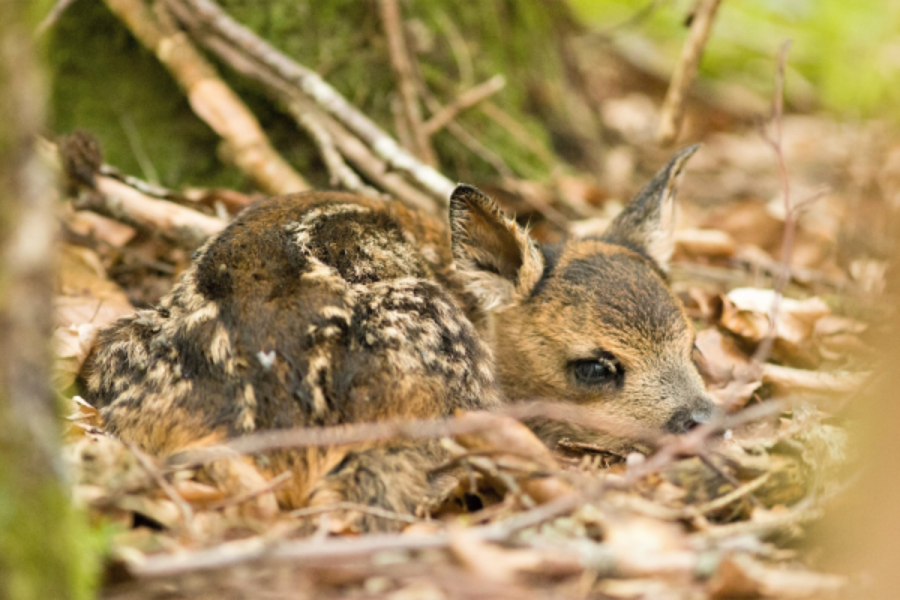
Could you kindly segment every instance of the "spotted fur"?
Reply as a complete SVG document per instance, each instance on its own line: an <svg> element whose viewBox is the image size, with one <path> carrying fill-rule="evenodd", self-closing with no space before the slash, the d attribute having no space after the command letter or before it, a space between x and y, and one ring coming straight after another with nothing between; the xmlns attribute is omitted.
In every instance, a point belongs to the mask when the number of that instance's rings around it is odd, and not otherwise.
<svg viewBox="0 0 900 600"><path fill-rule="evenodd" d="M400 205L342 193L316 192L273 198L254 205L196 252L192 265L157 309L140 311L102 332L84 374L86 397L100 408L110 432L162 457L256 431L304 426L322 426L400 418L440 418L459 410L493 409L504 399L543 398L574 400L596 411L679 432L709 414L710 407L690 358L692 333L684 311L663 280L674 179L687 156L681 153L657 177L601 238L572 239L556 247L542 248L477 189L460 185L450 200L450 228ZM278 494L281 505L296 506L348 499L410 513L444 484L428 474L445 457L438 443L424 443L279 452L262 458L227 461L208 471L220 485L247 488L288 469L293 473L292 483ZM592 390L572 380L572 361L610 355L624 369L621 385ZM597 440L596 434L551 423L534 423L535 429L551 444L563 436ZM358 524L364 528L387 528L392 524L366 517ZM617 448L627 442L608 436L600 440Z"/></svg>

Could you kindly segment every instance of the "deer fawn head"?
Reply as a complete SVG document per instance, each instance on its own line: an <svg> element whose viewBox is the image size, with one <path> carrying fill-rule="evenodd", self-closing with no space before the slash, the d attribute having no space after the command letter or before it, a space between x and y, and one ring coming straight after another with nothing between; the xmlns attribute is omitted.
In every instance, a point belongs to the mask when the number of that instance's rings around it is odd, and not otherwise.
<svg viewBox="0 0 900 600"><path fill-rule="evenodd" d="M584 405L601 418L671 433L682 433L709 419L714 409L693 360L694 332L681 303L667 285L666 274L674 246L675 180L689 157L696 151L696 145L679 152L626 207L602 235L566 239L562 243L542 247L479 190L460 185L452 195L450 209L453 251L458 270L488 316L485 334L494 350L499 378L508 399L547 399L569 401ZM620 435L603 436L574 425L536 423L535 430L550 444L564 437L607 444L612 449L629 447Z"/></svg>

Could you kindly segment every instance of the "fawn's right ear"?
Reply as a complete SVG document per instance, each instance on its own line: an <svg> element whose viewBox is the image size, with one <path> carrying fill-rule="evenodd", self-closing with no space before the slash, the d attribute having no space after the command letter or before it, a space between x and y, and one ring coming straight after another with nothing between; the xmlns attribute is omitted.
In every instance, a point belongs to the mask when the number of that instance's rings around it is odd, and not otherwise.
<svg viewBox="0 0 900 600"><path fill-rule="evenodd" d="M467 287L478 299L484 310L501 309L513 305L517 299L529 296L542 275L544 267L543 255L535 241L512 219L506 216L490 198L474 187L460 184L452 194L450 200L449 218L451 226L452 248L458 271L463 277Z"/></svg>

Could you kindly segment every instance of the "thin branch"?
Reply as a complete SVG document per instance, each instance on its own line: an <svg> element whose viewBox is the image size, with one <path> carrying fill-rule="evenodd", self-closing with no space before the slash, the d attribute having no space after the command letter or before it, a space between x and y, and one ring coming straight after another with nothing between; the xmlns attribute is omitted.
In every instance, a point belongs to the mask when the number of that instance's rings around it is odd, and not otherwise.
<svg viewBox="0 0 900 600"><path fill-rule="evenodd" d="M785 217L780 258L780 268L776 275L773 287L775 294L769 314L769 328L765 337L761 340L754 353L753 360L758 364L764 364L770 355L776 339L777 320L783 293L790 279L791 267L797 224L797 213L792 202L790 178L783 150L783 137L782 133L784 84L788 53L792 43L789 39L782 44L778 56L772 114L771 120L774 128L774 138L764 128L761 135L775 155L779 178L781 184Z"/></svg>
<svg viewBox="0 0 900 600"><path fill-rule="evenodd" d="M73 201L74 208L92 211L125 224L150 235L156 235L179 248L195 249L209 237L228 225L225 221L167 201L154 198L116 178L101 173L110 172L100 165L96 172L90 171L93 187L83 190ZM42 139L40 145L42 158L60 172L65 162L60 156L60 149L57 145ZM79 173L80 188L86 187L89 183L82 181L88 173ZM71 179L74 174L64 173Z"/></svg>
<svg viewBox="0 0 900 600"><path fill-rule="evenodd" d="M329 172L331 185L335 187L340 186L347 190L357 192L363 195L375 198L382 196L377 190L367 185L359 176L345 161L335 144L334 139L319 117L315 112L307 110L301 103L294 101L288 103L287 109L297 123L305 129L316 145Z"/></svg>
<svg viewBox="0 0 900 600"><path fill-rule="evenodd" d="M426 164L434 166L438 163L432 147L428 130L423 127L423 119L414 77L414 71L405 39L399 0L380 0L379 4L382 23L387 41L391 65L397 80L403 116L410 131L415 155Z"/></svg>
<svg viewBox="0 0 900 600"><path fill-rule="evenodd" d="M657 137L661 145L670 145L677 139L685 113L685 100L692 82L696 75L700 59L710 34L717 10L722 0L700 0L692 18L690 31L673 74L661 111Z"/></svg>
<svg viewBox="0 0 900 600"><path fill-rule="evenodd" d="M178 509L182 517L186 529L191 535L195 535L193 519L193 512L190 506L167 480L161 471L156 465L153 458L147 455L134 444L129 442L125 442L126 447L130 450L144 469L154 480L160 488L175 505Z"/></svg>
<svg viewBox="0 0 900 600"><path fill-rule="evenodd" d="M233 162L268 193L280 194L310 189L309 184L272 147L256 118L241 100L220 78L211 64L199 54L184 34L152 14L141 0L104 0L110 9L143 45L154 53L184 91L194 112L212 128L225 142Z"/></svg>
<svg viewBox="0 0 900 600"><path fill-rule="evenodd" d="M56 3L47 15L40 23L35 31L37 37L43 36L49 29L53 27L62 15L76 0L58 0Z"/></svg>
<svg viewBox="0 0 900 600"><path fill-rule="evenodd" d="M294 118L298 119L305 114L312 114L326 131L337 150L369 180L408 205L426 211L434 211L433 200L413 186L399 174L389 170L389 166L374 155L364 143L292 86L260 66L237 49L218 38L197 34L200 42L226 64L237 72L262 84L274 98L283 103ZM186 16L182 18L189 27L194 25Z"/></svg>
<svg viewBox="0 0 900 600"><path fill-rule="evenodd" d="M229 16L213 0L166 0L171 5L180 4L190 7L197 18L209 31L226 40L305 94L362 140L381 159L385 161L390 169L405 172L438 201L436 208L444 212L455 184L431 167L424 164L404 149L375 123L351 104L315 72L295 62Z"/></svg>
<svg viewBox="0 0 900 600"><path fill-rule="evenodd" d="M444 107L438 112L432 115L424 125L424 129L429 137L445 127L462 112L472 107L500 91L506 86L506 79L501 75L496 75L490 79L461 93L454 102Z"/></svg>
<svg viewBox="0 0 900 600"><path fill-rule="evenodd" d="M771 477L771 473L767 472L761 476L745 484L738 486L734 490L697 507L691 507L686 512L691 515L704 515L719 510L740 499L751 494L764 485Z"/></svg>
<svg viewBox="0 0 900 600"><path fill-rule="evenodd" d="M179 247L190 249L198 248L209 237L224 228L228 224L222 220L167 201L154 199L117 180L103 176L96 176L97 192L82 193L74 202L76 209L89 210L133 227L138 230L161 238Z"/></svg>

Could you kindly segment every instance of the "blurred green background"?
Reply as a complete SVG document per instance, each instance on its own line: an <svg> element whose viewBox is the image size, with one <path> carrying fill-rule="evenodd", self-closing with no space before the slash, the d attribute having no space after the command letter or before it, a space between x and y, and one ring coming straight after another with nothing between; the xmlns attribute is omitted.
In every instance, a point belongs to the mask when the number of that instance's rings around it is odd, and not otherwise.
<svg viewBox="0 0 900 600"><path fill-rule="evenodd" d="M896 108L900 100L900 2L891 0L723 0L701 64L700 76L743 84L766 96L772 94L773 58L783 40L792 39L786 94L789 102L804 108L821 107L849 118L886 117L897 123L900 113ZM610 36L639 34L650 40L661 55L669 58L674 63L685 36L683 22L695 0L569 0L578 17L590 27L607 31Z"/></svg>

